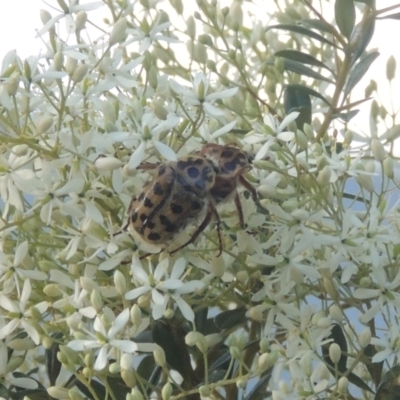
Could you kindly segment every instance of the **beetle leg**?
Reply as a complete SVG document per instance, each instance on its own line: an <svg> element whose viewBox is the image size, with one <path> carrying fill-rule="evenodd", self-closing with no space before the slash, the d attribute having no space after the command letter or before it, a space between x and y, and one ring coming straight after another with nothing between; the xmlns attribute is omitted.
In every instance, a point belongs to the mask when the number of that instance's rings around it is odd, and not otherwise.
<svg viewBox="0 0 400 400"><path fill-rule="evenodd" d="M240 225L243 230L245 227L244 220L243 211L240 199L239 194L236 192L234 200L238 213Z"/></svg>
<svg viewBox="0 0 400 400"><path fill-rule="evenodd" d="M153 170L159 167L160 165L160 163L153 163L143 162L136 167L137 169L148 170Z"/></svg>
<svg viewBox="0 0 400 400"><path fill-rule="evenodd" d="M221 236L220 227L221 220L220 220L218 212L215 207L213 203L209 202L209 208L207 212L206 216L201 224L193 234L191 238L186 242L182 245L169 253L171 255L175 253L185 247L194 242L200 234L204 231L211 221L214 214L217 224L217 228L219 243L219 252L218 256L220 256L222 252L222 240Z"/></svg>
<svg viewBox="0 0 400 400"><path fill-rule="evenodd" d="M240 176L239 179L240 182L251 194L254 202L257 202L257 197L258 199L257 193L254 187L242 176Z"/></svg>

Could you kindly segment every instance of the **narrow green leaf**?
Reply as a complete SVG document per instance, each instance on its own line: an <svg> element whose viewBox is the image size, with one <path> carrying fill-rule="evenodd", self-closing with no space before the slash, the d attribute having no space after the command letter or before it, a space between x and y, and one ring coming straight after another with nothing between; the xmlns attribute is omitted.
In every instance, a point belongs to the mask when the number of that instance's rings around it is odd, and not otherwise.
<svg viewBox="0 0 400 400"><path fill-rule="evenodd" d="M334 73L331 68L330 68L322 62L310 55L296 50L283 50L275 53L275 56L280 57L282 57L288 59L305 64L311 65L327 69L328 70L334 74Z"/></svg>
<svg viewBox="0 0 400 400"><path fill-rule="evenodd" d="M245 317L246 311L245 307L232 310L224 311L217 315L214 320L216 325L219 329L230 329L238 326L242 324L247 321L247 318Z"/></svg>
<svg viewBox="0 0 400 400"><path fill-rule="evenodd" d="M335 19L341 33L348 39L350 39L352 32L354 28L356 16L354 3L353 0L336 0L335 5Z"/></svg>
<svg viewBox="0 0 400 400"><path fill-rule="evenodd" d="M313 89L310 88L299 84L288 84L290 85L285 85L284 88L292 88L298 91L300 91L306 94L316 97L320 99L324 102L330 107L332 107L331 106L328 100L318 92Z"/></svg>
<svg viewBox="0 0 400 400"><path fill-rule="evenodd" d="M335 47L338 48L336 44L320 35L306 28L302 27L298 25L284 24L280 24L276 25L273 25L266 28L266 32L267 31L271 29L278 29L287 30L304 35L317 40L323 43L325 43Z"/></svg>
<svg viewBox="0 0 400 400"><path fill-rule="evenodd" d="M333 115L333 119L340 119L345 122L349 122L354 116L358 114L359 110L353 110L346 113L338 113Z"/></svg>
<svg viewBox="0 0 400 400"><path fill-rule="evenodd" d="M350 42L352 55L351 64L354 64L360 57L363 53L367 47L373 35L375 27L375 17L371 15L372 16L367 16L355 27L351 36Z"/></svg>
<svg viewBox="0 0 400 400"><path fill-rule="evenodd" d="M363 390L372 393L374 393L374 391L366 384L364 380L363 380L359 377L353 373L351 372L347 377L349 381L350 382Z"/></svg>
<svg viewBox="0 0 400 400"><path fill-rule="evenodd" d="M245 400L262 400L267 398L265 391L269 381L272 375L273 367L272 367L267 370L266 370L264 374L255 384L245 398Z"/></svg>
<svg viewBox="0 0 400 400"><path fill-rule="evenodd" d="M400 13L396 13L388 15L381 17L377 18L379 19L389 19L400 20Z"/></svg>
<svg viewBox="0 0 400 400"><path fill-rule="evenodd" d="M330 24L325 21L322 21L318 19L304 19L299 22L312 28L326 33L333 34L335 33L335 28Z"/></svg>
<svg viewBox="0 0 400 400"><path fill-rule="evenodd" d="M284 66L285 70L291 71L297 73L297 74L307 76L312 78L328 82L333 84L336 83L332 80L318 73L298 62L292 60L284 59Z"/></svg>
<svg viewBox="0 0 400 400"><path fill-rule="evenodd" d="M346 98L351 91L357 84L365 74L375 59L379 56L379 52L374 51L362 59L353 69L349 77L344 90L344 98Z"/></svg>

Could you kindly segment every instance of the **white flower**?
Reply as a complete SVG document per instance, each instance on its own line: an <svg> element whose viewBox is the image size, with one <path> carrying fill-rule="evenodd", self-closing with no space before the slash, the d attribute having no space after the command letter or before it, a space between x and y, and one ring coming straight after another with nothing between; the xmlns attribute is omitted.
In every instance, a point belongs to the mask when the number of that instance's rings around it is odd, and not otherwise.
<svg viewBox="0 0 400 400"><path fill-rule="evenodd" d="M9 358L7 345L2 341L0 341L0 358L2 361L0 364L0 377L2 384L3 388L6 387L13 386L26 389L34 389L38 388L37 382L33 379L26 377L15 377L12 373L8 372L10 367L10 364L13 363L13 358Z"/></svg>
<svg viewBox="0 0 400 400"><path fill-rule="evenodd" d="M146 293L150 292L152 297L152 314L154 319L158 319L162 317L170 300L174 300L176 304L186 319L190 321L194 321L194 314L191 308L181 296L188 293L193 293L204 288L205 284L199 280L194 280L184 283L181 278L186 268L186 261L183 257L176 261L171 272L170 276L168 276L168 259L163 259L157 266L153 274L149 275L145 272L139 258L134 258L131 266L133 278L138 281L139 286L126 293L125 299L132 300Z"/></svg>
<svg viewBox="0 0 400 400"><path fill-rule="evenodd" d="M190 105L201 107L203 108L205 113L212 117L219 117L224 116L226 112L218 108L214 104L217 99L225 99L234 96L238 89L237 87L213 93L208 93L210 84L203 72L198 72L195 76L192 83L193 88L190 90L171 79L169 82L172 90L178 94L182 95L184 102Z"/></svg>
<svg viewBox="0 0 400 400"><path fill-rule="evenodd" d="M92 349L100 349L94 365L94 370L102 370L106 365L111 352L115 349L118 349L123 352L130 353L134 353L140 349L136 343L129 340L119 340L115 337L122 331L129 320L130 313L128 309L124 309L117 317L111 326L107 331L100 317L96 317L94 324L94 330L96 334L86 331L91 339L83 340L73 340L67 344L69 347L76 351L82 351Z"/></svg>
<svg viewBox="0 0 400 400"><path fill-rule="evenodd" d="M165 22L160 25L160 19L159 17L152 27L147 32L138 27L134 29L128 29L127 32L134 35L132 39L126 41L126 45L135 42L140 42L139 50L138 50L141 54L148 50L153 43L157 41L164 41L168 43L174 43L179 42L178 40L169 36L162 35L160 33L168 28L171 24L170 22Z"/></svg>
<svg viewBox="0 0 400 400"><path fill-rule="evenodd" d="M7 337L18 328L23 329L31 338L37 346L40 342L40 336L38 332L31 322L31 316L30 305L27 304L30 299L32 288L29 279L25 279L22 291L19 297L19 303L14 302L4 295L0 293L0 306L14 316L7 324L0 329L0 339L3 339ZM34 303L34 307L42 314L47 310L48 306L47 302Z"/></svg>

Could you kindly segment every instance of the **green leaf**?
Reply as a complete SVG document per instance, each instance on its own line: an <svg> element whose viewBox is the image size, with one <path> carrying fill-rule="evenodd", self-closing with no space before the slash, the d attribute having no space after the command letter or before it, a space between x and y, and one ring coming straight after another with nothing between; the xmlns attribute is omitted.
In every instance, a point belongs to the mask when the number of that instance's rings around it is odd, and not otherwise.
<svg viewBox="0 0 400 400"><path fill-rule="evenodd" d="M400 20L400 13L395 13L393 14L388 15L378 18L381 19L389 19Z"/></svg>
<svg viewBox="0 0 400 400"><path fill-rule="evenodd" d="M363 77L373 62L379 55L381 53L374 51L362 59L353 69L349 77L344 90L344 98L346 98L351 91Z"/></svg>
<svg viewBox="0 0 400 400"><path fill-rule="evenodd" d="M328 70L334 74L334 72L326 65L314 57L308 54L295 50L283 50L275 53L275 56L284 58L288 59L305 64L307 64L327 69Z"/></svg>
<svg viewBox="0 0 400 400"><path fill-rule="evenodd" d="M268 397L266 393L265 394L265 390L272 375L273 367L270 368L264 372L263 376L258 380L252 388L251 390L245 398L245 400L262 400L267 398Z"/></svg>
<svg viewBox="0 0 400 400"><path fill-rule="evenodd" d="M204 334L207 322L208 308L205 308L201 310L196 312L195 315L195 322L196 330Z"/></svg>
<svg viewBox="0 0 400 400"><path fill-rule="evenodd" d="M337 365L339 372L343 373L347 371L347 344L345 336L342 329L339 324L334 324L331 333L328 338L333 340L332 341L322 346L322 350L323 358L325 362L332 372L335 368L335 366L329 356L329 346L333 343L338 344L341 350L341 356Z"/></svg>
<svg viewBox="0 0 400 400"><path fill-rule="evenodd" d="M349 122L354 116L358 114L359 110L357 109L355 110L353 110L346 113L338 113L333 115L333 119L340 119L345 122Z"/></svg>
<svg viewBox="0 0 400 400"><path fill-rule="evenodd" d="M56 384L56 380L61 370L61 364L57 358L57 354L59 350L59 346L57 342L53 342L51 348L45 350L46 369L49 379L51 386L53 386ZM63 336L61 332L57 332L54 336L55 339L58 340Z"/></svg>
<svg viewBox="0 0 400 400"><path fill-rule="evenodd" d="M355 63L363 53L367 47L373 35L375 26L375 17L372 15L367 15L355 28L351 36L349 49L350 47L352 55L351 60L351 65Z"/></svg>
<svg viewBox="0 0 400 400"><path fill-rule="evenodd" d="M335 19L341 33L348 39L350 39L352 32L354 28L356 16L354 3L353 0L336 0L335 5Z"/></svg>
<svg viewBox="0 0 400 400"><path fill-rule="evenodd" d="M217 315L214 320L216 325L219 329L230 329L238 326L242 324L247 321L246 315L246 308L239 308L232 310L224 311Z"/></svg>
<svg viewBox="0 0 400 400"><path fill-rule="evenodd" d="M287 115L294 111L299 111L300 113L296 120L297 127L300 129L303 129L304 123L310 124L312 117L312 109L310 95L300 90L295 89L292 87L285 87L284 92L284 104L285 112Z"/></svg>
<svg viewBox="0 0 400 400"><path fill-rule="evenodd" d="M291 71L297 73L297 74L307 76L316 79L328 82L333 84L335 83L333 80L329 79L318 73L298 62L286 59L284 59L284 66L285 70Z"/></svg>
<svg viewBox="0 0 400 400"><path fill-rule="evenodd" d="M325 21L324 21L317 19L304 19L299 22L308 26L309 26L314 29L319 30L319 31L331 34L335 34L335 28L330 24Z"/></svg>
<svg viewBox="0 0 400 400"><path fill-rule="evenodd" d="M323 43L329 44L329 45L334 47L339 48L336 44L320 35L306 28L302 27L298 25L284 24L279 24L277 25L273 25L266 28L266 32L267 31L271 29L279 29L286 30L304 35L317 40Z"/></svg>
<svg viewBox="0 0 400 400"><path fill-rule="evenodd" d="M331 106L328 100L318 92L313 89L310 88L303 85L297 84L288 84L290 85L285 85L284 88L292 88L296 90L312 96L316 97L320 99L324 102L330 107L332 107Z"/></svg>
<svg viewBox="0 0 400 400"><path fill-rule="evenodd" d="M153 338L154 342L160 346L164 350L167 363L168 363L171 368L176 369L184 378L189 372L187 368L190 363L189 355L187 351L187 347L184 341L184 336L181 327L168 325L160 321L155 321L152 330Z"/></svg>

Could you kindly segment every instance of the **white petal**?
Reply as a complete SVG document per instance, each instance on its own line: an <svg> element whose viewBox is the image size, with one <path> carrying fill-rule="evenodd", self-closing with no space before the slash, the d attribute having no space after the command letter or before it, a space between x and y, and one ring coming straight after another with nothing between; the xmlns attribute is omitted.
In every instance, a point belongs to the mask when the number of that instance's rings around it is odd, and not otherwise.
<svg viewBox="0 0 400 400"><path fill-rule="evenodd" d="M2 294L0 294L0 304L2 308L10 312L14 312L19 313L20 311L20 310L9 298Z"/></svg>
<svg viewBox="0 0 400 400"><path fill-rule="evenodd" d="M176 301L177 304L185 319L192 322L194 321L194 313L193 311L187 303L181 298L177 298Z"/></svg>
<svg viewBox="0 0 400 400"><path fill-rule="evenodd" d="M126 293L125 295L125 299L129 300L133 300L137 298L150 290L150 287L138 287L140 288L133 289Z"/></svg>
<svg viewBox="0 0 400 400"><path fill-rule="evenodd" d="M203 107L207 114L217 117L226 115L225 114L225 111L222 110L214 106L211 103L205 102L203 103Z"/></svg>
<svg viewBox="0 0 400 400"><path fill-rule="evenodd" d="M289 141L293 140L295 136L294 132L289 131L285 131L277 134L277 138L280 140L288 142Z"/></svg>
<svg viewBox="0 0 400 400"><path fill-rule="evenodd" d="M31 286L29 278L24 281L24 283L21 295L20 300L21 309L24 309L26 304L30 297L31 293Z"/></svg>
<svg viewBox="0 0 400 400"><path fill-rule="evenodd" d="M228 98L233 96L237 93L238 89L238 87L236 87L234 88L228 89L220 92L216 92L208 95L205 97L205 101L212 101L216 99L221 99Z"/></svg>
<svg viewBox="0 0 400 400"><path fill-rule="evenodd" d="M216 131L213 134L212 132L211 138L214 140L218 138L226 133L230 132L233 129L237 122L237 120L234 120Z"/></svg>
<svg viewBox="0 0 400 400"><path fill-rule="evenodd" d="M282 131L288 125L297 118L300 114L300 112L295 111L286 116L279 126L278 128L278 132Z"/></svg>
<svg viewBox="0 0 400 400"><path fill-rule="evenodd" d="M22 261L25 257L28 251L28 243L29 242L25 241L19 245L16 251L13 265L14 267L19 266Z"/></svg>
<svg viewBox="0 0 400 400"><path fill-rule="evenodd" d="M5 338L13 332L16 328L19 325L20 321L19 319L13 319L5 326L0 329L0 339L4 339Z"/></svg>
<svg viewBox="0 0 400 400"><path fill-rule="evenodd" d="M131 341L125 340L112 340L111 342L110 340L110 345L116 347L122 351L125 352L129 353L133 353L138 351L138 347L136 343Z"/></svg>
<svg viewBox="0 0 400 400"><path fill-rule="evenodd" d="M68 347L69 347L75 351L81 351L96 348L100 347L100 345L98 342L91 340L73 340L68 343Z"/></svg>
<svg viewBox="0 0 400 400"><path fill-rule="evenodd" d="M134 152L131 156L129 161L128 164L128 168L130 169L134 169L143 161L145 153L146 146L146 142L141 142L139 146Z"/></svg>
<svg viewBox="0 0 400 400"><path fill-rule="evenodd" d="M122 330L124 328L128 321L130 316L130 312L128 308L126 309L125 309L118 315L108 333L107 337L110 338L114 338L116 334Z"/></svg>
<svg viewBox="0 0 400 400"><path fill-rule="evenodd" d="M95 370L102 370L107 365L108 355L108 345L107 347L106 345L101 348L96 360L94 367Z"/></svg>
<svg viewBox="0 0 400 400"><path fill-rule="evenodd" d="M153 141L153 144L154 146L161 155L166 159L170 161L177 161L177 156L175 152L167 145L158 141Z"/></svg>

